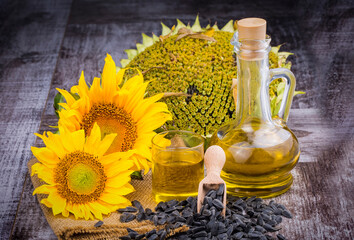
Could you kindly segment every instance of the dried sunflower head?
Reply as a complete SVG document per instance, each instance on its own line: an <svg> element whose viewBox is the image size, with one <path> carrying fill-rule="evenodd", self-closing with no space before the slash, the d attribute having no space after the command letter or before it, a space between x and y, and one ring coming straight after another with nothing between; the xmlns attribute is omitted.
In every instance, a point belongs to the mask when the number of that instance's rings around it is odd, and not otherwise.
<svg viewBox="0 0 354 240"><path fill-rule="evenodd" d="M137 49L131 49L125 50L129 58L121 60L122 67L133 68L139 68L144 74L144 79L151 82L147 89L150 96L158 93L167 93L162 101L166 103L173 116L173 120L166 123L169 128L187 129L206 136L213 133L222 124L234 118L235 106L231 91L232 79L237 77L237 71L235 57L230 41L234 33L236 25L231 19L220 31L217 26L201 28L198 17L192 26L187 26L177 19L177 26L170 29L162 23L162 36L149 37L143 33L143 44L137 44ZM286 62L286 58L292 53L279 52L280 46L273 48L269 56L270 68L283 67L290 68L291 63ZM272 85L270 90L272 111L280 104L282 96L278 95L280 80ZM128 70L127 78L137 73Z"/></svg>

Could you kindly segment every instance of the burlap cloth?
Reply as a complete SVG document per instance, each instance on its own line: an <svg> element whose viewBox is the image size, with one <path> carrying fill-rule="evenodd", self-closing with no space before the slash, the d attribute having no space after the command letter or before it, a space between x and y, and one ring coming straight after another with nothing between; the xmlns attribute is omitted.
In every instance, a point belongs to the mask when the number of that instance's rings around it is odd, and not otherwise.
<svg viewBox="0 0 354 240"><path fill-rule="evenodd" d="M140 233L144 233L153 229L158 229L149 221L145 221L139 222L135 220L128 223L120 223L119 219L120 215L118 212L111 213L110 215L103 218L104 224L100 227L93 227L99 220L76 220L72 214L67 218L64 217L60 214L54 216L51 209L40 203L40 205L49 224L53 231L59 239L75 239L79 240L88 239L117 239L121 236L127 235L127 227L131 228ZM132 180L131 184L135 187L136 191L126 196L130 200L139 200L144 207L153 209L156 205L152 197L151 180L151 171L146 175L144 176L144 180ZM35 174L31 178L34 188L35 188L43 184ZM32 165L38 161L34 158L28 162L28 166L30 173ZM48 195L37 194L38 201L40 201Z"/></svg>

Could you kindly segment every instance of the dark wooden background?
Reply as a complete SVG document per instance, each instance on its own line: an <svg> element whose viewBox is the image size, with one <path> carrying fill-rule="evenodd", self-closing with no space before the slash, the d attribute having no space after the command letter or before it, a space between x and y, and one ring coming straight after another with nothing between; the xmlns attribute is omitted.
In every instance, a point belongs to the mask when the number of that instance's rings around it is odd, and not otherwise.
<svg viewBox="0 0 354 240"><path fill-rule="evenodd" d="M26 164L32 157L30 146L40 145L33 133L49 129L48 125L55 125L56 120L52 106L56 87L68 88L78 80L81 70L85 71L87 81L98 75L103 66L106 53L110 53L116 61L125 57L123 50L134 47L136 42L141 42L141 32L161 34L160 20L169 26L176 23L175 19L193 22L198 12L203 25L216 22L222 26L230 20L253 16L264 17L268 22L268 32L272 37L272 45L284 43L283 50L294 52L292 69L297 78L297 89L306 91L306 95L295 97L289 123L299 139L302 150L301 161L294 170L295 182L290 191L275 199L287 206L294 213L294 219L282 222L283 234L292 239L353 239L354 193L353 167L354 127L353 68L354 8L353 1L256 1L163 1L103 0L105 1L57 0L1 0L0 6L0 239L56 239L45 219L36 198L32 195L33 189Z"/></svg>

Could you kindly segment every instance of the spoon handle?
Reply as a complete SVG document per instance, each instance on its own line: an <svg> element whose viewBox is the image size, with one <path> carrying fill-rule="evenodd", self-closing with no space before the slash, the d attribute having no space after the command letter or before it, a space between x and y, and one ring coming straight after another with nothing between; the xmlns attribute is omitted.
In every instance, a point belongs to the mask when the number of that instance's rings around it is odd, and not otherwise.
<svg viewBox="0 0 354 240"><path fill-rule="evenodd" d="M221 171L225 163L226 157L224 151L220 146L214 145L208 148L205 154L204 159L205 164L207 172L207 176L211 174L214 175L220 176Z"/></svg>

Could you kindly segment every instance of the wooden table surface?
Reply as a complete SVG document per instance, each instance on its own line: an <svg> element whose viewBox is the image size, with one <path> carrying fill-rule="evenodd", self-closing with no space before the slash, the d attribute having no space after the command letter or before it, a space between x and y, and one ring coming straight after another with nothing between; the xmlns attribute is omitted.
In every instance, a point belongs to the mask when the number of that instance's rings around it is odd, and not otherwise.
<svg viewBox="0 0 354 240"><path fill-rule="evenodd" d="M240 3L213 1L166 1L160 0L156 2L123 0L88 1L74 0L2 0L0 4L0 197L0 239L52 239L56 238L46 221L35 196L32 196L33 189L26 164L32 157L30 146L40 145L33 133L49 129L48 125L55 125L56 119L52 106L56 87L68 88L78 81L80 72L84 69L86 80L98 75L103 66L106 53L110 53L116 61L125 57L124 49L133 48L137 42L141 42L141 32L161 34L160 21L171 27L177 19L193 22L198 12L203 26L217 21L220 27L230 20L253 16L264 17L268 22L268 32L272 37L272 46L284 43L283 50L296 53L290 58L293 63L293 71L297 78L297 89L306 91L306 95L295 96L288 126L297 134L302 150L301 161L294 170L295 181L290 191L275 199L290 208L295 218L282 222L283 232L290 239L353 239L354 193L353 159L354 155L354 112L353 73L354 5L352 1L272 1L267 3L250 1Z"/></svg>

